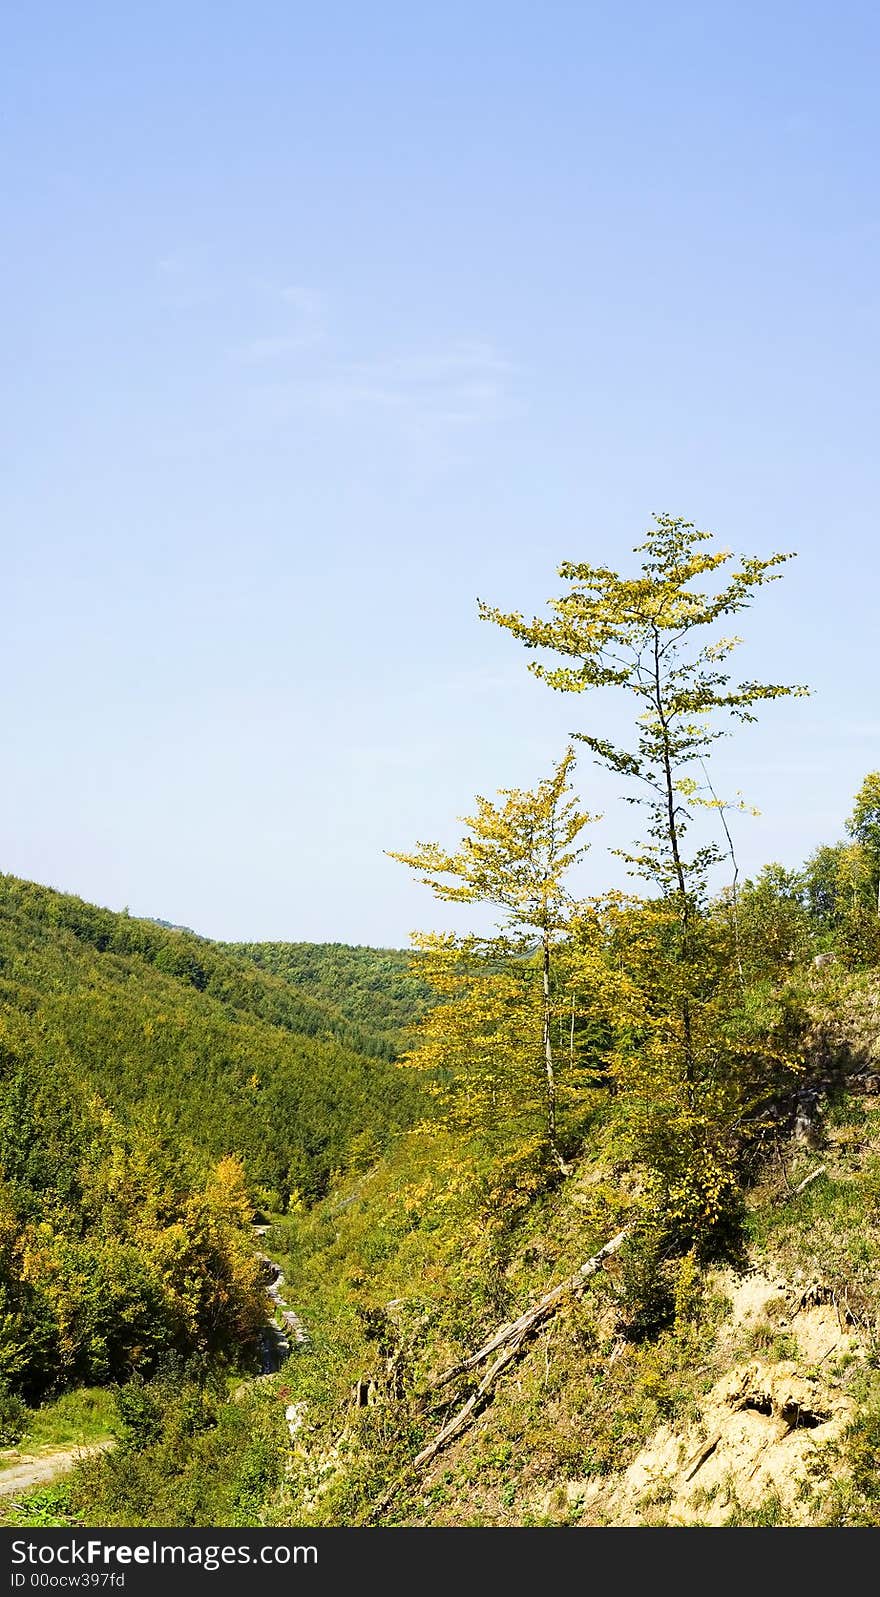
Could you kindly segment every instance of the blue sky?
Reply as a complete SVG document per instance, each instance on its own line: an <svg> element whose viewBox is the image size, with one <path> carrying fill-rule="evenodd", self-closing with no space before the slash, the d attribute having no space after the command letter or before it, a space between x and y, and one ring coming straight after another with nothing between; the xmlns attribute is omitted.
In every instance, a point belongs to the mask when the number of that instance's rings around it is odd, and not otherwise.
<svg viewBox="0 0 880 1597"><path fill-rule="evenodd" d="M716 785L743 791L762 816L737 823L743 869L777 857L790 864L839 833L862 775L880 764L876 678L880 194L880 14L872 4L400 4L35 4L6 19L2 66L5 320L2 669L6 689L0 866L101 902L190 924L209 935L402 943L411 928L451 922L384 852L433 835L451 841L474 792L536 782L591 712L530 680L519 645L476 619L476 596L532 612L554 591L561 559L622 564L655 510L677 511L747 552L795 548L800 558L742 621L744 674L811 682L812 699L768 706L759 726L718 747ZM599 888L622 878L609 850L630 840L634 814L583 758L578 777L588 807L606 810L582 882Z"/></svg>

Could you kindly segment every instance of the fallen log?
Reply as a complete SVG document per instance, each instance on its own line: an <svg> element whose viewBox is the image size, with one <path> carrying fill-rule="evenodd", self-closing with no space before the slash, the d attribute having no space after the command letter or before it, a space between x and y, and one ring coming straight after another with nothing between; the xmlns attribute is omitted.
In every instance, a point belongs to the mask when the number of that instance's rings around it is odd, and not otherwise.
<svg viewBox="0 0 880 1597"><path fill-rule="evenodd" d="M722 1432L718 1431L702 1445L686 1464L683 1479L685 1483L689 1482L713 1453L721 1440Z"/></svg>
<svg viewBox="0 0 880 1597"><path fill-rule="evenodd" d="M826 1173L827 1166L823 1163L813 1171L788 1193L784 1195L782 1201L788 1201L800 1194L816 1180L822 1175Z"/></svg>
<svg viewBox="0 0 880 1597"><path fill-rule="evenodd" d="M487 1372L480 1384L462 1407L443 1427L430 1444L419 1453L413 1461L413 1468L418 1469L423 1467L465 1428L490 1391L503 1369L515 1359L527 1333L522 1331L517 1338L506 1346Z"/></svg>
<svg viewBox="0 0 880 1597"><path fill-rule="evenodd" d="M432 1392L440 1389L458 1376L474 1368L497 1350L511 1341L525 1336L551 1314L562 1299L579 1293L587 1282L622 1245L632 1231L633 1226L627 1226L601 1248L568 1278L549 1290L533 1305L515 1320L501 1327L481 1348L464 1360L449 1369L431 1383L428 1390Z"/></svg>
<svg viewBox="0 0 880 1597"><path fill-rule="evenodd" d="M566 1297L578 1295L588 1281L621 1246L635 1228L630 1224L611 1239L569 1277L547 1292L517 1319L501 1327L488 1342L465 1360L445 1372L428 1387L427 1392L434 1392L485 1360L495 1351L498 1355L466 1402L443 1426L431 1442L420 1452L372 1507L369 1515L373 1519L388 1507L399 1489L412 1473L421 1469L466 1428L490 1394L498 1378L506 1367L516 1359L524 1343Z"/></svg>

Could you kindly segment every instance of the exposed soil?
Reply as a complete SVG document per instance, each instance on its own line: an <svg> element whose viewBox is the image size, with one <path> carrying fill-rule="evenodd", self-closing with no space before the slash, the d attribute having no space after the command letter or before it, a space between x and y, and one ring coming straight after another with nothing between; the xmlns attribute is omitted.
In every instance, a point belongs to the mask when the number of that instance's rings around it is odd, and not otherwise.
<svg viewBox="0 0 880 1597"><path fill-rule="evenodd" d="M27 1492L37 1486L49 1483L72 1468L87 1457L106 1450L112 1445L112 1440L108 1439L100 1442L62 1449L46 1449L32 1455L19 1455L14 1463L5 1468L0 1465L0 1496L9 1496Z"/></svg>

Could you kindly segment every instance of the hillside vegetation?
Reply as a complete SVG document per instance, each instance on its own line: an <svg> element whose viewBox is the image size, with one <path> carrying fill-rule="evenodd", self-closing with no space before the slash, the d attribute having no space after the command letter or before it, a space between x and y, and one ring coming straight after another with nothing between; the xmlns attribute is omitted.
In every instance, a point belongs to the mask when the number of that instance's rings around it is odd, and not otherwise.
<svg viewBox="0 0 880 1597"><path fill-rule="evenodd" d="M246 1162L249 1179L283 1205L294 1190L313 1198L325 1190L332 1171L343 1167L355 1144L372 1151L387 1131L411 1121L415 1097L410 1080L390 1065L387 1039L369 1030L370 1011L362 1005L363 1025L355 1030L338 1007L241 956L197 936L92 906L76 898L9 877L0 877L0 993L7 1046L39 1060L58 1061L124 1118L181 1141L211 1159L234 1153Z"/></svg>
<svg viewBox="0 0 880 1597"><path fill-rule="evenodd" d="M363 1038L362 1051L395 1059L430 1000L430 989L413 968L413 957L405 951L338 944L320 944L285 942L228 944L229 951L252 960L259 968L280 977L297 992L338 1013L350 1028L351 1038Z"/></svg>
<svg viewBox="0 0 880 1597"><path fill-rule="evenodd" d="M343 1179L322 1201L277 1220L265 1243L285 1267L288 1295L306 1317L311 1338L282 1371L234 1400L203 1382L151 1385L151 1406L122 1388L115 1452L87 1463L61 1486L39 1496L32 1511L61 1523L179 1524L592 1525L877 1525L880 1521L876 1460L880 1437L880 1183L880 982L870 971L849 971L840 963L787 973L804 1013L805 1075L818 1092L808 1136L796 1136L797 1098L781 1106L773 1142L747 1182L737 1245L714 1259L672 1247L656 1235L641 1170L622 1155L614 1104L597 1110L583 1152L557 1178L519 1164L513 1172L473 1147L463 1177L461 1147L442 1126L412 1130L365 1177ZM438 1388L437 1381L630 1222L634 1235L581 1292L570 1291L507 1368L465 1428L423 1468L413 1462L475 1391L489 1361Z"/></svg>
<svg viewBox="0 0 880 1597"><path fill-rule="evenodd" d="M202 938L102 909L34 884L2 876L0 883L0 1407L6 1402L8 1439L16 1440L20 1405L77 1384L150 1376L170 1359L201 1359L205 1367L253 1368L269 1308L251 1227L254 1205L317 1199L341 1169L359 1170L414 1118L419 1097L410 1079L387 1060L387 1041L370 1033L365 1005L356 1050L351 1026L339 1010Z"/></svg>
<svg viewBox="0 0 880 1597"><path fill-rule="evenodd" d="M708 759L727 721L751 722L766 705L807 692L795 684L732 679L728 663L740 640L722 630L779 576L788 555L735 558L688 522L659 515L641 545L635 575L566 562L561 594L533 621L481 605L481 613L531 650L534 675L575 702L586 722L539 782L476 798L457 845L423 841L395 854L442 902L491 911L490 931L419 935L414 988L396 955L285 946L225 949L152 927L149 949L133 957L59 925L44 937L47 978L14 1007L20 1047L51 1048L133 1128L148 1103L158 1149L174 1145L161 1101L197 1074L206 1123L185 1102L175 1122L204 1160L204 1187L174 1200L221 1211L230 1303L246 1324L243 1182L257 1178L274 1213L265 1246L285 1272L285 1298L309 1329L280 1373L229 1388L224 1349L193 1338L117 1387L116 1445L16 1513L71 1523L306 1524L856 1525L880 1523L875 1461L880 1440L880 904L880 773L865 777L840 842L822 844L797 871L774 864L743 882L734 853L737 810L712 784ZM575 898L570 887L600 824L573 785L580 745L615 774L633 807L632 890ZM630 709L615 744L593 732L583 706L602 690ZM47 975L84 943L86 963L59 993ZM345 1026L375 1028L371 1058L347 1055ZM123 1155L96 1158L122 1170L122 1194L132 1185ZM27 1232L27 1175L14 1213ZM404 1053L393 1065L381 1053L399 1034ZM315 1021L308 1041L295 1031L293 1014Z"/></svg>

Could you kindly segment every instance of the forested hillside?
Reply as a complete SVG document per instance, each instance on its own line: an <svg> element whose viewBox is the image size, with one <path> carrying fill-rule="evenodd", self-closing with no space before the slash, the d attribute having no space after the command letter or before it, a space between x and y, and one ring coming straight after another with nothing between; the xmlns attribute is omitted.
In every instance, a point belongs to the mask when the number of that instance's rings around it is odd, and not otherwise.
<svg viewBox="0 0 880 1597"><path fill-rule="evenodd" d="M71 1386L155 1374L172 1358L208 1360L204 1368L252 1366L269 1307L250 1223L255 1205L314 1201L342 1169L358 1171L414 1119L420 1098L411 1076L389 1063L390 1037L351 1026L339 1009L193 934L110 912L57 892L7 876L0 878L0 1403L14 1433L15 1405Z"/></svg>
<svg viewBox="0 0 880 1597"><path fill-rule="evenodd" d="M114 1115L56 1054L19 1038L15 1051L0 1047L0 1164L0 1439L15 1440L18 1398L34 1400L73 1384L98 1383L153 1372L171 1355L235 1363L252 1358L266 1315L265 1296L250 1228L252 1206L240 1162L228 1156L210 1166L180 1139L151 1121L128 1123Z"/></svg>
<svg viewBox="0 0 880 1597"><path fill-rule="evenodd" d="M285 943L269 942L226 945L232 953L245 956L263 969L283 978L298 991L337 1011L352 1029L352 1035L367 1037L366 1051L372 1051L379 1041L387 1058L397 1057L430 1000L430 987L413 971L413 956L405 951L338 944Z"/></svg>
<svg viewBox="0 0 880 1597"><path fill-rule="evenodd" d="M245 1161L249 1178L282 1205L297 1190L312 1199L325 1189L331 1172L375 1149L392 1129L408 1123L416 1110L412 1079L388 1063L389 1039L350 1025L339 1009L238 955L191 934L102 909L40 886L5 877L0 878L0 981L7 1043L39 1060L58 1061L123 1118L182 1140L207 1159L236 1153Z"/></svg>
<svg viewBox="0 0 880 1597"><path fill-rule="evenodd" d="M688 523L656 517L634 575L567 563L548 618L481 610L535 654L534 673L579 707L570 745L534 785L476 797L457 845L423 842L394 853L443 903L483 906L488 932L419 935L416 985L396 954L286 944L226 949L7 880L2 950L8 1009L7 1326L47 1327L37 1374L9 1362L9 1390L39 1391L55 1370L129 1375L117 1396L117 1446L20 1511L85 1524L584 1524L879 1524L880 1126L880 773L865 776L838 841L823 841L797 869L773 863L744 881L736 861L737 803L718 795L707 762L721 728L807 690L794 684L731 678L729 618L746 610L788 557L734 557ZM286 1294L309 1330L279 1374L229 1391L217 1379L232 1340L253 1341L254 1284L244 1243L248 1178L275 1209L265 1246L283 1268ZM574 785L581 748L612 771L633 804L632 889L576 898L571 882L600 828ZM582 705L599 689L615 691L626 710L616 744L592 732ZM122 1292L127 1341L104 1327L113 1248L136 1286ZM94 1303L107 1355L80 1352L69 1303ZM187 1307L187 1283L217 1276L222 1306ZM46 1171L59 1219L44 1233L34 1195ZM169 1189L167 1167L178 1147L190 1148L188 1187ZM197 1247L222 1260L215 1271L167 1266ZM349 1026L374 1041L370 1058L351 1051ZM382 1057L400 1029L407 1046L398 1064ZM102 1237L92 1265L80 1251Z"/></svg>

